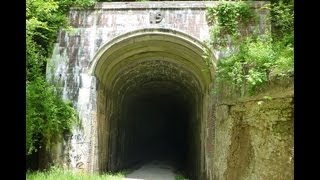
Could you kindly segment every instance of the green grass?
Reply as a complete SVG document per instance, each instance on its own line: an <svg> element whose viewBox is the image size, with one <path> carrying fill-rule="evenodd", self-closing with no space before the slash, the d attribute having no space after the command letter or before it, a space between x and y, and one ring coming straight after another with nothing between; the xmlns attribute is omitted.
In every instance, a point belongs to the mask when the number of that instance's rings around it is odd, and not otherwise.
<svg viewBox="0 0 320 180"><path fill-rule="evenodd" d="M187 180L187 178L185 178L185 177L181 175L177 175L175 178L175 180Z"/></svg>
<svg viewBox="0 0 320 180"><path fill-rule="evenodd" d="M125 177L124 173L119 173L113 174L109 173L101 174L88 174L79 172L75 172L70 170L66 170L59 168L54 167L49 170L50 171L42 172L32 172L28 171L26 174L26 179L29 180L103 180L121 180Z"/></svg>

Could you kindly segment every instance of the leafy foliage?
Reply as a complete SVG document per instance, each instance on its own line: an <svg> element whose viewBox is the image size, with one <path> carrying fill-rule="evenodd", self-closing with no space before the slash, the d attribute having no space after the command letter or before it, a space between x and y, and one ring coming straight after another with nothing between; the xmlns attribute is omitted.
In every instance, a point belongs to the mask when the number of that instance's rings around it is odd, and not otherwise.
<svg viewBox="0 0 320 180"><path fill-rule="evenodd" d="M241 88L245 87L249 89L250 92L254 92L257 88L271 80L277 78L281 78L291 76L293 73L293 45L285 45L282 41L277 42L273 42L271 36L269 35L263 38L251 39L253 38L248 38L241 44L237 53L231 56L221 60L218 66L218 80L228 81L233 83L237 87Z"/></svg>
<svg viewBox="0 0 320 180"><path fill-rule="evenodd" d="M65 133L69 132L72 126L77 120L76 113L72 106L71 102L65 102L58 96L56 94L53 87L48 85L42 78L38 78L31 82L27 84L26 95L26 120L27 124L26 145L27 154L31 154L33 151L37 151L37 148L42 145L46 146L46 148L49 148L51 144L55 142L59 136Z"/></svg>
<svg viewBox="0 0 320 180"><path fill-rule="evenodd" d="M208 22L212 25L210 29L211 43L214 46L218 48L225 47L238 40L242 36L244 32L240 32L242 28L247 26L250 22L254 20L255 17L253 12L247 3L241 1L229 3L229 2L222 1L219 5L215 7L211 7L207 8L207 16Z"/></svg>
<svg viewBox="0 0 320 180"><path fill-rule="evenodd" d="M59 136L66 132L70 131L72 125L77 119L76 113L71 104L62 100L60 96L55 91L54 87L50 85L45 81L46 63L47 58L52 52L52 48L58 32L61 27L67 27L68 23L66 14L71 6L75 6L88 7L92 6L95 2L94 0L27 0L26 3L26 131L26 152L28 155L34 153L40 148L44 147L49 148L51 144L55 142Z"/></svg>
<svg viewBox="0 0 320 180"><path fill-rule="evenodd" d="M284 2L283 0L278 2L274 2L271 6L268 6L271 12L271 24L275 30L271 33L267 31L258 37L253 34L244 38L239 41L232 41L232 45L237 47L237 52L227 57L221 59L218 64L217 80L232 83L236 89L241 90L241 92L248 90L252 93L256 92L258 88L274 79L285 78L292 77L294 70L294 55L293 18L293 1ZM246 5L236 5L238 2L233 5L225 3L214 8L208 8L209 22L216 25L216 28L211 29L213 32L211 38L213 42L219 36L223 36L223 34L239 35L239 22L243 22L244 19L239 19L238 15L242 13L241 17L247 17L243 24L249 23L248 19L255 17L249 13L248 9L244 7ZM224 43L227 41L222 41L220 42ZM223 44L229 46L231 44Z"/></svg>
<svg viewBox="0 0 320 180"><path fill-rule="evenodd" d="M269 8L271 11L271 17L270 17L272 25L273 32L274 38L281 39L285 36L289 41L293 42L294 22L294 4L292 0L288 2L280 0L279 2L276 2L272 4Z"/></svg>
<svg viewBox="0 0 320 180"><path fill-rule="evenodd" d="M52 45L56 38L58 32L61 27L66 27L68 24L66 14L71 6L90 7L95 4L95 0L26 0L26 33L29 38L36 44L41 46L43 55L47 57L51 54L52 50Z"/></svg>

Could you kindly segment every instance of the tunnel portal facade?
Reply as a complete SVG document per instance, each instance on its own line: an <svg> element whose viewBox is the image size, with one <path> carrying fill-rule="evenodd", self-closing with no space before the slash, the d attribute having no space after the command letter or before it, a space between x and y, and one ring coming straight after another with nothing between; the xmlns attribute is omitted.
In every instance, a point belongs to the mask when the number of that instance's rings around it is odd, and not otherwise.
<svg viewBox="0 0 320 180"><path fill-rule="evenodd" d="M64 98L72 101L79 114L80 124L74 127L71 136L64 138L57 148L56 158L57 162L74 169L90 172L117 171L151 159L170 160L177 163L176 167L189 172L189 176L195 179L204 179L212 174L213 165L214 121L212 103L212 92L216 64L219 52L209 49L202 43L210 38L209 28L206 18L206 6L216 6L219 2L201 2L158 2L98 3L94 8L89 10L71 9L69 17L73 31L61 30L56 43L52 57L47 65L47 80L55 85L56 89L60 91ZM255 8L263 4L255 3Z"/></svg>

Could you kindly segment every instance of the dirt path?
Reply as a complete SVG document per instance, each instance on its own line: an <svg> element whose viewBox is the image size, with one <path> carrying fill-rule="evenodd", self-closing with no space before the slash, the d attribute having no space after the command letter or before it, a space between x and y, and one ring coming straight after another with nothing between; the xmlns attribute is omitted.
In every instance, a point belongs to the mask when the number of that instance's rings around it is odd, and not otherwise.
<svg viewBox="0 0 320 180"><path fill-rule="evenodd" d="M139 169L135 170L127 175L125 179L126 180L175 180L176 175L173 168L169 163L157 161L152 161L152 162L142 165Z"/></svg>

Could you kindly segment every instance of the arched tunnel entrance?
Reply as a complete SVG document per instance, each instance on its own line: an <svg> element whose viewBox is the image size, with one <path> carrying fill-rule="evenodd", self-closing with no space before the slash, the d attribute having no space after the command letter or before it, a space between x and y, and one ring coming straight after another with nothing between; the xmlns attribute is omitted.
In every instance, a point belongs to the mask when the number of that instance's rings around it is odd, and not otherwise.
<svg viewBox="0 0 320 180"><path fill-rule="evenodd" d="M176 31L164 29L143 29L120 36L105 45L100 49L92 62L91 69L97 79L97 97L98 165L99 171L116 171L129 168L136 165L154 160L170 162L179 171L187 172L188 176L193 177L199 174L202 160L201 151L201 124L206 116L206 98L212 78L212 71L203 59L203 45L194 38Z"/></svg>

